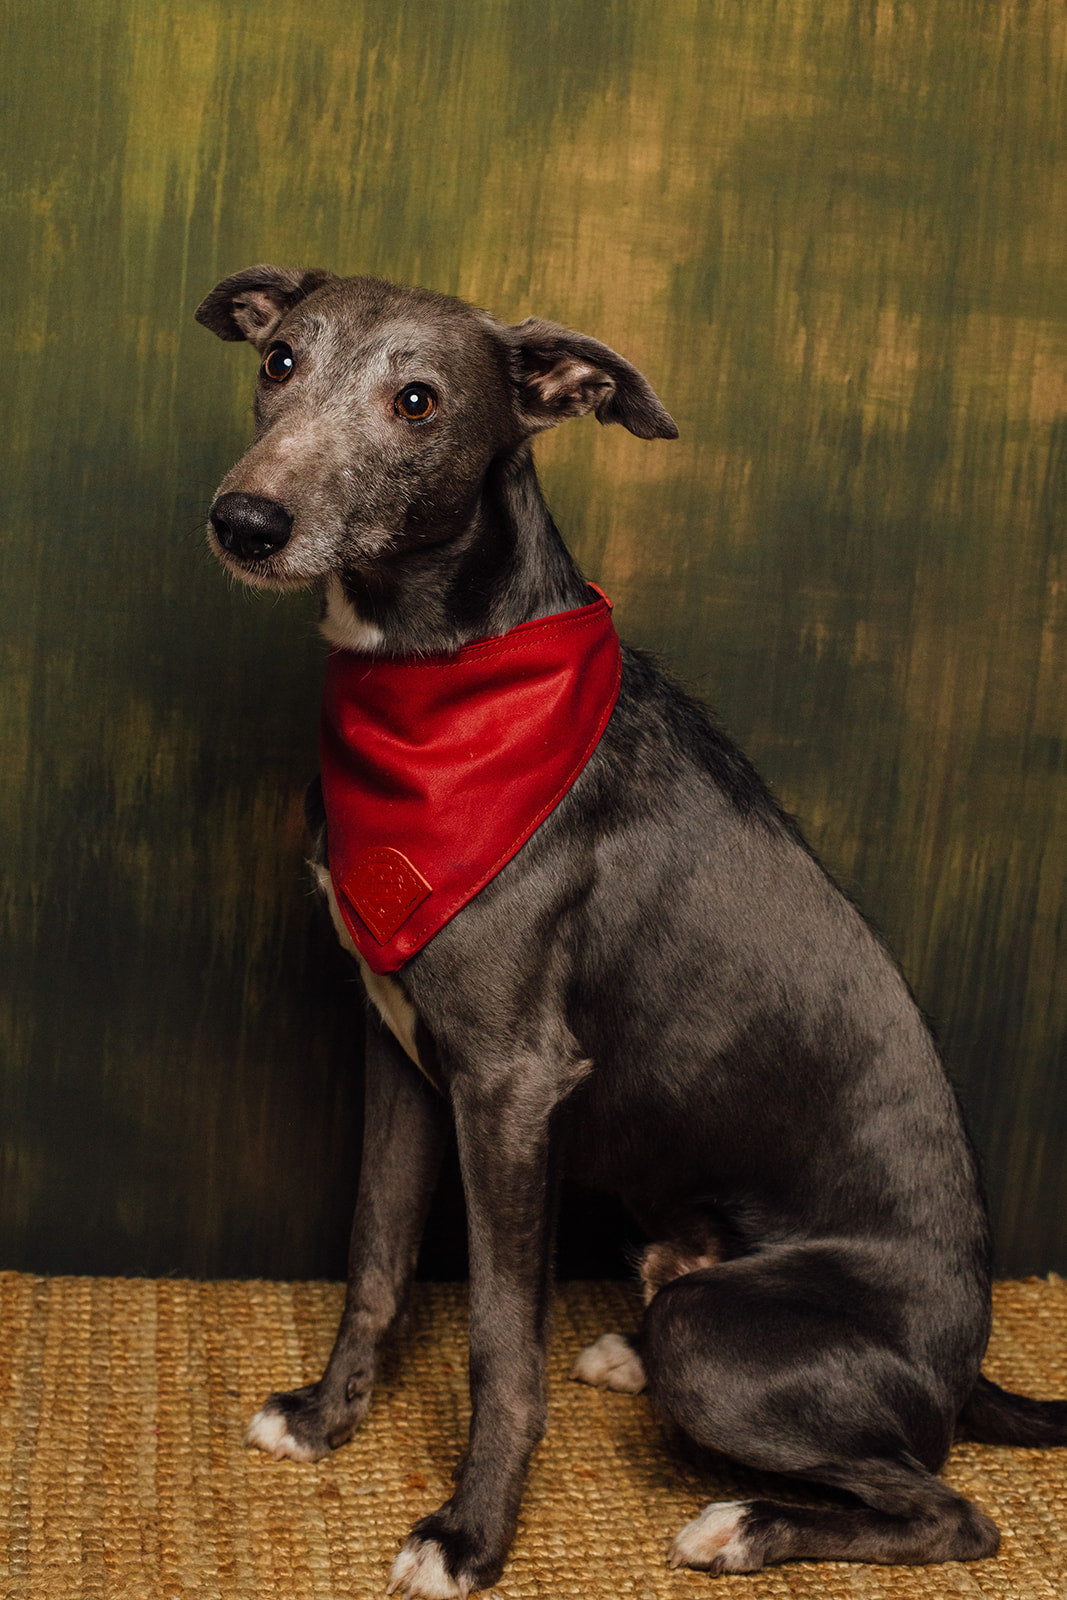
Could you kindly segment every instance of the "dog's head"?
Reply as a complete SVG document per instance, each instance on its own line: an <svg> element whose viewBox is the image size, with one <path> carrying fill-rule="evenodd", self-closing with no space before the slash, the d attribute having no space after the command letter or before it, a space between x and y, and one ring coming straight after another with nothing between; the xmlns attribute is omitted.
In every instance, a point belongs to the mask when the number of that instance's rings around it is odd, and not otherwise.
<svg viewBox="0 0 1067 1600"><path fill-rule="evenodd" d="M324 270L256 266L222 280L196 310L196 319L226 341L248 340L262 356L255 400L256 437L249 449L221 484L210 514L212 546L228 568L251 585L279 589L302 586L341 571L355 571L411 549L446 542L471 523L490 464L564 418L593 412L602 423L618 422L640 438L677 437L675 425L640 372L604 344L551 322L532 319L510 327L457 299L364 277L340 278Z"/></svg>

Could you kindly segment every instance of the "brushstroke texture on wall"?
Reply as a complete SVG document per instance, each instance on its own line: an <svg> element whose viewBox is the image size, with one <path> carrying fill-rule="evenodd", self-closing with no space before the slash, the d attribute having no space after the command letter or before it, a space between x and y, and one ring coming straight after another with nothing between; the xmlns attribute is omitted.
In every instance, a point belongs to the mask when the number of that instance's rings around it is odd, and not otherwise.
<svg viewBox="0 0 1067 1600"><path fill-rule="evenodd" d="M308 1274L340 1272L355 1171L360 1087L351 980L315 916L302 871L301 787L313 767L321 649L311 601L235 592L204 551L201 528L214 486L246 441L254 358L195 327L191 309L220 276L258 260L321 264L454 291L508 318L548 315L612 343L646 371L681 426L679 443L648 445L585 421L544 442L540 458L557 517L588 572L613 593L623 634L658 650L719 710L841 881L882 928L936 1027L985 1161L1004 1271L1067 1269L1067 984L1065 980L1067 321L1067 21L1049 0L465 0L461 3L98 0L91 6L5 4L3 227L6 385L0 601L0 1053L0 1264L47 1270Z"/></svg>

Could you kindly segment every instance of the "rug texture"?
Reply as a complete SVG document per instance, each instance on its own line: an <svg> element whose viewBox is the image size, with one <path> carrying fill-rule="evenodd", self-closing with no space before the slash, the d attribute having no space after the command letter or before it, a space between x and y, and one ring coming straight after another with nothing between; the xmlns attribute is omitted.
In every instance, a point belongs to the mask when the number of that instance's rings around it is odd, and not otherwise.
<svg viewBox="0 0 1067 1600"><path fill-rule="evenodd" d="M276 1463L242 1447L243 1424L268 1391L316 1378L331 1344L343 1294L338 1284L43 1278L0 1273L0 1595L18 1600L206 1600L276 1596L289 1600L370 1600L384 1594L389 1566L412 1521L441 1503L467 1432L466 1293L462 1286L424 1286L364 1428L352 1443L316 1466ZM638 1307L626 1285L599 1283L560 1286L551 1354L550 1429L535 1457L512 1558L494 1592L504 1600L581 1600L798 1597L808 1600L1067 1597L1067 1453L958 1446L945 1476L997 1520L1003 1535L1000 1554L986 1562L921 1569L796 1563L752 1575L716 1579L664 1565L669 1539L710 1500L771 1491L818 1499L713 1458L698 1459L666 1436L644 1399L599 1392L567 1381L572 1357L603 1331L633 1329ZM1067 1396L1067 1283L1036 1281L998 1285L988 1375L1039 1396Z"/></svg>

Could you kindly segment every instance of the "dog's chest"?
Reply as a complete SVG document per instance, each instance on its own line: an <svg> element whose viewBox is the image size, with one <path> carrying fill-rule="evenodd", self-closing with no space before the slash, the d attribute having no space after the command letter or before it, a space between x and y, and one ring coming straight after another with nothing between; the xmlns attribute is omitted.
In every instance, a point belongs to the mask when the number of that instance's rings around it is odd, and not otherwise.
<svg viewBox="0 0 1067 1600"><path fill-rule="evenodd" d="M417 1014L395 979L374 973L360 954L342 918L328 868L316 865L314 869L319 886L326 898L335 930L342 947L358 961L363 981L368 995L385 1023L413 1063L433 1082L420 1060L415 1041Z"/></svg>

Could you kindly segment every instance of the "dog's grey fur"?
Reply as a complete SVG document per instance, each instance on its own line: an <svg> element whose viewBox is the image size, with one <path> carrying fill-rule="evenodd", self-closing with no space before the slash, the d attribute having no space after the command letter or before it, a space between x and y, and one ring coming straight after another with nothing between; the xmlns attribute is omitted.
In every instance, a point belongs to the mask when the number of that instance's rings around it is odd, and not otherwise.
<svg viewBox="0 0 1067 1600"><path fill-rule="evenodd" d="M652 1241L643 1269L650 1300L630 1361L614 1342L586 1362L592 1380L647 1387L657 1408L697 1440L753 1467L809 1479L855 1496L856 1505L814 1509L767 1500L713 1506L677 1536L670 1559L716 1571L747 1571L791 1557L920 1563L988 1556L998 1545L994 1523L935 1476L956 1433L1007 1444L1067 1442L1067 1405L1010 1397L978 1376L989 1328L989 1243L974 1161L935 1048L898 969L851 903L836 889L738 750L642 654L625 650L621 698L598 748L569 794L501 873L399 973L379 1005L407 1028L407 1053L376 1019L369 1024L365 1141L343 1323L320 1381L267 1399L249 1438L278 1455L314 1460L348 1439L367 1411L381 1342L400 1312L449 1130L457 1136L471 1237L470 1442L450 1500L416 1526L393 1568L391 1588L430 1600L483 1587L499 1577L513 1533L528 1460L545 1427L545 1356L557 1181L565 1170L624 1199ZM257 266L220 282L196 313L222 339L249 339L284 378L259 378L255 441L222 483L212 513L212 545L231 571L258 587L320 586L326 636L339 645L406 655L451 649L591 598L544 507L529 444L540 429L589 411L644 438L675 436L673 423L640 373L597 341L540 320L508 327L459 301L370 279ZM406 420L393 401L410 384L429 385L439 404L427 421Z"/></svg>

